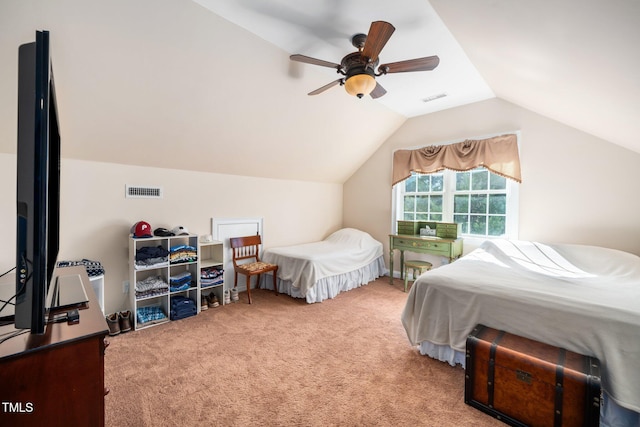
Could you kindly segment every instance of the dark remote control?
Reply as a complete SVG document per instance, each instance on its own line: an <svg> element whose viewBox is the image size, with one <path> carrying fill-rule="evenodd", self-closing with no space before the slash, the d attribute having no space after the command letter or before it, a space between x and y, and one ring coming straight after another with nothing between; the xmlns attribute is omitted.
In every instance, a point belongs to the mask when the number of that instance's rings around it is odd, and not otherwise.
<svg viewBox="0 0 640 427"><path fill-rule="evenodd" d="M69 323L78 323L79 321L79 313L77 309L73 309L73 310L68 311L67 315L67 319Z"/></svg>

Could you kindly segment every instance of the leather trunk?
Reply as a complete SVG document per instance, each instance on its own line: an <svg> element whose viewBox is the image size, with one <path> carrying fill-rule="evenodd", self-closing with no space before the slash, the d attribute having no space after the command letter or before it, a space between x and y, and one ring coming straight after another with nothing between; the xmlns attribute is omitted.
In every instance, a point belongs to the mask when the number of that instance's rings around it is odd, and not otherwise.
<svg viewBox="0 0 640 427"><path fill-rule="evenodd" d="M599 362L597 358L582 355L478 324L469 335L466 342L465 403L483 411L512 426L599 426L601 390Z"/></svg>

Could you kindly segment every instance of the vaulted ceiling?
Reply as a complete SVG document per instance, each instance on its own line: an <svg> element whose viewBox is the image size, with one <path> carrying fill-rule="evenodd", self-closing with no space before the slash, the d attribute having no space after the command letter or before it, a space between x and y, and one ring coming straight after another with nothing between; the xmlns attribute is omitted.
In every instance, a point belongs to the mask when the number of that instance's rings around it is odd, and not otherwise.
<svg viewBox="0 0 640 427"><path fill-rule="evenodd" d="M640 152L640 81L637 70L640 66L640 2L633 0L551 0L529 1L491 0L432 0L433 7L462 46L471 61L497 96L518 105L632 150Z"/></svg>
<svg viewBox="0 0 640 427"><path fill-rule="evenodd" d="M639 31L640 3L635 0L508 1L504 0L372 0L274 1L244 0L112 0L22 0L0 4L0 152L15 152L17 46L33 39L35 29L50 29L64 157L138 165L287 179L343 183L379 146L409 118L496 96L640 153L639 84L636 75L640 66ZM350 97L339 85L315 97L306 94L338 77L332 69L289 61L289 54L299 53L333 62L354 50L349 37L358 32L366 33L373 20L389 21L397 28L380 55L384 63L438 54L441 63L434 71L386 75L377 78L389 93L378 99ZM425 103L428 97L447 95Z"/></svg>

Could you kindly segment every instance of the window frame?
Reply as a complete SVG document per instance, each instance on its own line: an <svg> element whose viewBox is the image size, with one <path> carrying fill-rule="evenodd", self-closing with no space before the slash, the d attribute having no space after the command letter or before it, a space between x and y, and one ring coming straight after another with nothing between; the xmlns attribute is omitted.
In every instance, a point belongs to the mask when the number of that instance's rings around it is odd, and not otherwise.
<svg viewBox="0 0 640 427"><path fill-rule="evenodd" d="M499 238L518 239L519 197L519 186L517 182L511 179L506 178L506 205L505 234L500 236L484 235L465 233L460 232L460 237L467 239L477 239L482 240ZM497 190L474 190L456 191L456 171L446 169L438 173L443 173L444 190L435 194L442 194L443 209L441 222L454 222L454 198L456 194L495 194ZM404 209L405 181L400 182L392 187L392 229L394 233L397 231L397 220L404 220ZM431 194L428 192L422 192L424 194ZM487 170L490 174L494 173ZM421 192L415 192L417 195Z"/></svg>
<svg viewBox="0 0 640 427"><path fill-rule="evenodd" d="M445 201L444 192L445 185L443 172L439 172L434 174L411 174L416 177L416 191L410 192L406 192L406 182L409 178L401 183L404 184L401 190L403 195L399 203L402 203L403 220L404 218L404 207L405 197L408 193L416 195L416 199L420 196L427 197L427 212L420 211L421 214L426 214L428 218L413 218L418 221L443 221L443 212L438 214L442 218L438 219L431 217L432 198L436 197L440 197L444 212ZM427 176L430 175L442 175L442 183L443 191L435 191L432 189L428 192L422 191L418 191L419 183L418 176ZM418 215L417 207L418 203L414 203L414 214ZM433 181L430 176L429 187L433 189Z"/></svg>

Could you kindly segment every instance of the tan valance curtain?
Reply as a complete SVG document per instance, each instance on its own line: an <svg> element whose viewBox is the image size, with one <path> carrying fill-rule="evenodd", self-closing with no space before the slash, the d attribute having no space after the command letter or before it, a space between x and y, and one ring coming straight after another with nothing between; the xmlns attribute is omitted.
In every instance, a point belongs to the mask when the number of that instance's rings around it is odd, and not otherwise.
<svg viewBox="0 0 640 427"><path fill-rule="evenodd" d="M393 185L409 178L412 172L427 174L447 169L458 171L466 171L481 166L499 175L521 182L520 164L517 143L517 136L513 133L480 140L467 140L449 145L435 146L428 146L413 150L399 150L393 153Z"/></svg>

